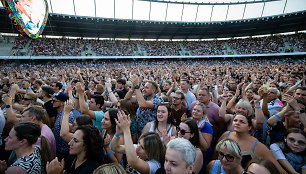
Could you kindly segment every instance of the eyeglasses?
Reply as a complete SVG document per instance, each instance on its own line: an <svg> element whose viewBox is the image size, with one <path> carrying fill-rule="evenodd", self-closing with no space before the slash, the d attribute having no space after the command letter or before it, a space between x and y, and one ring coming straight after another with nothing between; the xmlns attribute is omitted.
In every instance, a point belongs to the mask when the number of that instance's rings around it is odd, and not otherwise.
<svg viewBox="0 0 306 174"><path fill-rule="evenodd" d="M297 142L297 144L301 146L305 146L306 144L304 141L300 140L295 140L294 138L290 137L289 136L288 140L290 143L294 143Z"/></svg>
<svg viewBox="0 0 306 174"><path fill-rule="evenodd" d="M229 154L226 154L226 155L222 152L218 152L219 158L221 160L225 157L227 161L232 162L233 161L235 157Z"/></svg>
<svg viewBox="0 0 306 174"><path fill-rule="evenodd" d="M34 99L24 98L22 99L28 101L28 100L32 100Z"/></svg>
<svg viewBox="0 0 306 174"><path fill-rule="evenodd" d="M52 99L53 103L57 102L61 102L58 100L53 100Z"/></svg>
<svg viewBox="0 0 306 174"><path fill-rule="evenodd" d="M204 112L200 110L194 108L193 111L200 112Z"/></svg>
<svg viewBox="0 0 306 174"><path fill-rule="evenodd" d="M190 133L192 132L188 132L183 129L181 129L178 127L177 126L177 131L181 133L180 134L184 136L186 133Z"/></svg>

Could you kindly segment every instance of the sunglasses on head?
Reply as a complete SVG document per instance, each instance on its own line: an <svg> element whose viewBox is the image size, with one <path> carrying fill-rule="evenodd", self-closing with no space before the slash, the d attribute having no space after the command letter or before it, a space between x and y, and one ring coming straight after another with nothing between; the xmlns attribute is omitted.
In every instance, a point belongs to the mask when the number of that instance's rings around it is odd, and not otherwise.
<svg viewBox="0 0 306 174"><path fill-rule="evenodd" d="M221 160L225 157L227 161L232 162L233 161L235 157L229 154L226 154L226 155L222 152L218 152L219 158Z"/></svg>
<svg viewBox="0 0 306 174"><path fill-rule="evenodd" d="M301 146L305 146L306 144L304 141L300 140L295 140L294 138L290 137L288 139L289 142L293 143L297 142L299 146L300 145Z"/></svg>
<svg viewBox="0 0 306 174"><path fill-rule="evenodd" d="M180 132L181 135L185 135L187 133L191 133L189 132L188 132L183 129L180 129L178 126L177 131Z"/></svg>

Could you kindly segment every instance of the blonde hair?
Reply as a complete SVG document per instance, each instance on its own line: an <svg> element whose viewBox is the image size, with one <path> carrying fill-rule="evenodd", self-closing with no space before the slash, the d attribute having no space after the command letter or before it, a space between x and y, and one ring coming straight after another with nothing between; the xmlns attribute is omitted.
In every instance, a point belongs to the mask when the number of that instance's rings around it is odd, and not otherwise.
<svg viewBox="0 0 306 174"><path fill-rule="evenodd" d="M197 102L194 107L197 105L198 105L202 108L204 117L202 118L206 120L206 123L207 121L210 125L211 124L207 116L207 111L206 107L203 103L199 102Z"/></svg>
<svg viewBox="0 0 306 174"><path fill-rule="evenodd" d="M100 166L93 171L93 174L126 174L126 172L120 164L116 163L108 163L110 164L105 164Z"/></svg>
<svg viewBox="0 0 306 174"><path fill-rule="evenodd" d="M248 101L244 100L239 101L236 105L235 108L235 109L239 106L246 108L248 111L248 115L246 116L250 116L253 115L253 110L251 105Z"/></svg>
<svg viewBox="0 0 306 174"><path fill-rule="evenodd" d="M229 153L237 158L242 158L241 150L239 144L235 141L231 139L224 139L220 141L216 146L216 151L221 151L219 150L225 149L229 151Z"/></svg>

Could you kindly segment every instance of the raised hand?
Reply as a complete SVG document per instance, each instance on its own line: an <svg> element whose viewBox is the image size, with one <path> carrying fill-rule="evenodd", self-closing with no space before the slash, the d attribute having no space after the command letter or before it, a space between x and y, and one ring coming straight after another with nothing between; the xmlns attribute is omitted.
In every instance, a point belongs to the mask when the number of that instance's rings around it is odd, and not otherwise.
<svg viewBox="0 0 306 174"><path fill-rule="evenodd" d="M69 100L65 102L64 109L64 113L65 113L69 114L73 109L74 104L73 100L69 99Z"/></svg>
<svg viewBox="0 0 306 174"><path fill-rule="evenodd" d="M125 114L124 111L120 110L119 110L117 115L118 119L119 120L115 120L120 129L124 132L128 130L130 130L130 126L131 120L130 122L130 117Z"/></svg>

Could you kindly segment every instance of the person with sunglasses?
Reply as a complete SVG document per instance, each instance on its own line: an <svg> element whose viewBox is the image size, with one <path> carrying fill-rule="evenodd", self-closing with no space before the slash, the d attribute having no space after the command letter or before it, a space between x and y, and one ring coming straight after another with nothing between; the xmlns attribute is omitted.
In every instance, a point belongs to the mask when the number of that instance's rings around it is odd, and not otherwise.
<svg viewBox="0 0 306 174"><path fill-rule="evenodd" d="M200 148L199 149L200 144L199 139L199 133L197 124L195 120L191 119L186 119L181 122L177 129L178 133L178 137L186 139L190 141L192 145L196 147L196 154L197 152L196 158L194 164L193 172L196 174L198 174L200 171L203 165L203 154Z"/></svg>
<svg viewBox="0 0 306 174"><path fill-rule="evenodd" d="M229 139L224 139L219 142L216 146L216 150L218 154L218 160L214 160L210 162L207 166L207 173L214 174L230 174L228 173L235 174L242 174L244 171L242 167L241 166L242 157L241 150L239 145L236 141Z"/></svg>
<svg viewBox="0 0 306 174"><path fill-rule="evenodd" d="M270 146L270 148L274 156L278 161L283 168L290 173L294 174L301 173L305 173L306 171L306 163L305 165L306 157L306 136L305 132L300 129L296 128L291 128L286 133L284 141L279 143L275 143Z"/></svg>

